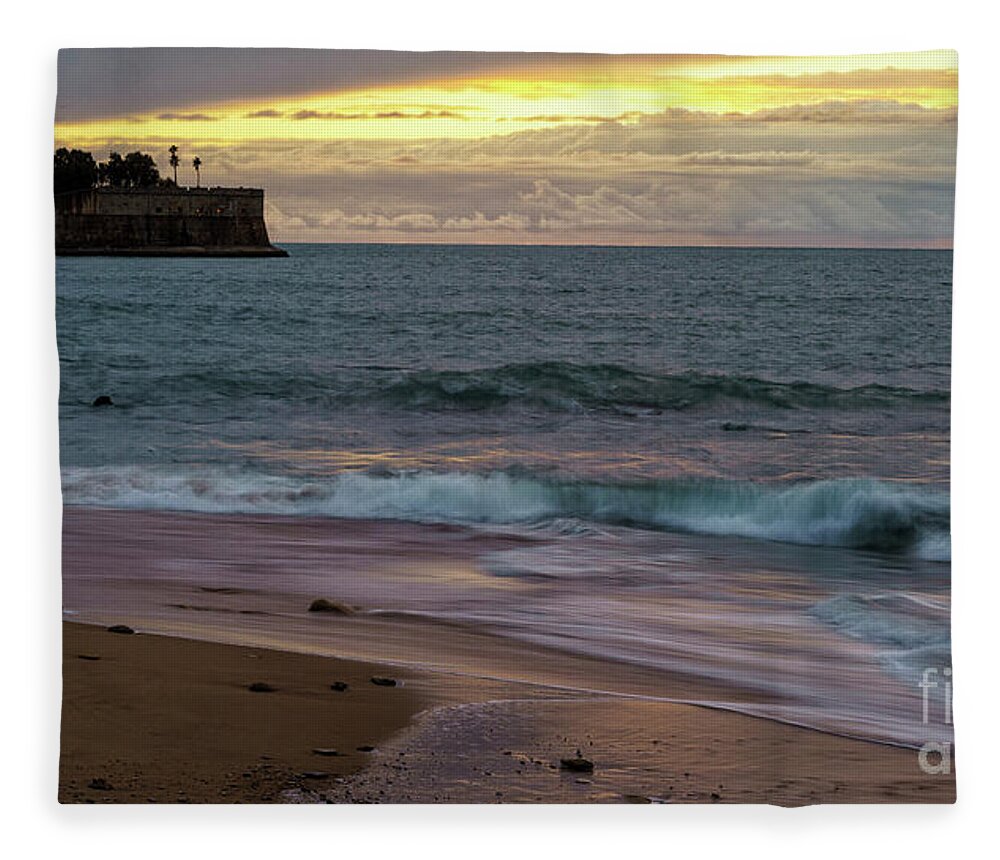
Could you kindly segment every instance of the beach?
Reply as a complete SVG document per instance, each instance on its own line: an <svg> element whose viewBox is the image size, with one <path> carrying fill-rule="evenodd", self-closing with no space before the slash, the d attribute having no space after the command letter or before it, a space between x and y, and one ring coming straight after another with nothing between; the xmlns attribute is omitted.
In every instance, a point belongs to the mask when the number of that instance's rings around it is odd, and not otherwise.
<svg viewBox="0 0 1000 860"><path fill-rule="evenodd" d="M793 806L823 802L954 802L954 779L927 780L918 770L914 751L841 738L732 713L678 705L574 695L568 691L449 676L323 657L144 634L120 635L92 625L64 624L64 702L59 797L62 803L585 802L743 802ZM560 759L575 757L576 743L596 768L584 774L563 771ZM373 672L388 673L401 684L394 688L372 685ZM262 677L276 690L257 694L247 689ZM330 690L331 679L349 684L343 693Z"/></svg>
<svg viewBox="0 0 1000 860"><path fill-rule="evenodd" d="M57 261L64 620L67 640L62 800L569 802L951 802L956 766L951 707L950 252L927 250L299 245L272 261L60 257Z"/></svg>
<svg viewBox="0 0 1000 860"><path fill-rule="evenodd" d="M309 612L313 598L342 599L343 594L283 591L261 567L220 578L209 545L238 565L267 552L266 541L249 547L245 535L267 531L258 519L66 508L64 528L64 590L67 604L77 607L64 625L64 693L59 800L72 803L390 802L751 802L796 805L821 802L953 802L954 775L928 776L920 771L916 750L840 736L739 713L767 702L751 689L514 640L468 625L376 612L340 599L342 612ZM323 531L329 540L353 546L373 538L390 553L392 525L337 521L303 523L280 518L269 527L297 546L309 545ZM473 556L467 531L437 527L435 568L454 578ZM429 562L415 537L423 529L401 526L394 539L411 545L411 570ZM581 754L594 770L566 771L561 762ZM119 538L104 556L96 552L112 534ZM243 554L234 554L227 538L243 540ZM302 555L291 552L281 563L293 568ZM166 536L184 537L184 555ZM108 632L114 625L128 625L133 634ZM371 678L392 679L396 686L375 685Z"/></svg>
<svg viewBox="0 0 1000 860"><path fill-rule="evenodd" d="M225 646L174 637L114 634L93 625L65 624L64 629L64 701L59 801L63 802L172 803L280 802L283 792L354 772L371 756L357 748L374 747L406 725L419 708L420 696L407 687L381 688L369 683L379 668L358 663L255 648ZM341 693L331 690L332 682L347 683L349 689ZM273 690L253 693L252 684L268 684Z"/></svg>

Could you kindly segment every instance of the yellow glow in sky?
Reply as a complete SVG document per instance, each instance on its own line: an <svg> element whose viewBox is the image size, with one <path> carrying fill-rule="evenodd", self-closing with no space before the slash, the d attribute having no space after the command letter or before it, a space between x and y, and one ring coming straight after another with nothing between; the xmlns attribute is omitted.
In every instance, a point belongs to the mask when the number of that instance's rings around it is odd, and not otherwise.
<svg viewBox="0 0 1000 860"><path fill-rule="evenodd" d="M614 121L628 122L672 108L713 113L742 112L829 101L890 100L932 108L953 108L957 102L957 56L949 51L833 57L677 57L596 55L585 59L540 58L538 65L512 75L472 78L429 79L424 82L291 97L262 96L251 100L190 106L182 110L152 110L142 115L56 124L56 140L59 145L98 147L109 141L198 143L228 143L258 140L293 140L473 138L571 123Z"/></svg>

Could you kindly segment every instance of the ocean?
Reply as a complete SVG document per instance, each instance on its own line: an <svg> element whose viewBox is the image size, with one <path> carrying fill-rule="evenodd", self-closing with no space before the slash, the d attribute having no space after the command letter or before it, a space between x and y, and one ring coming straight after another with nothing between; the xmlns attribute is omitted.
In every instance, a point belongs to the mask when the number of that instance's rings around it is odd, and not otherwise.
<svg viewBox="0 0 1000 860"><path fill-rule="evenodd" d="M271 564L267 588L307 592L327 587L371 613L395 613L475 629L508 640L740 687L752 696L712 704L811 727L908 745L952 738L950 725L925 720L923 676L950 668L950 511L949 476L951 257L950 251L336 245L289 245L290 258L277 260L58 258L57 283L62 484L66 506L300 519L334 532L344 520L405 524L430 549L443 525L484 537L473 574L429 577L391 563L327 572L320 552L304 564ZM66 612L87 617L88 606L69 601ZM91 405L101 394L113 399L111 408Z"/></svg>

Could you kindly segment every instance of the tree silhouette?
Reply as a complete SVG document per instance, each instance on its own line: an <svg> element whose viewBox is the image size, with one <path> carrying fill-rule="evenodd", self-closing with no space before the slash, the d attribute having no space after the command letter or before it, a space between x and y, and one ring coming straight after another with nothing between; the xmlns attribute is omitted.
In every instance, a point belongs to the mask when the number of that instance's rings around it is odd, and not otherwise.
<svg viewBox="0 0 1000 860"><path fill-rule="evenodd" d="M124 160L118 152L111 152L107 161L100 163L98 167L99 179L101 184L116 188L125 187L127 184L127 173Z"/></svg>
<svg viewBox="0 0 1000 860"><path fill-rule="evenodd" d="M200 188L200 168L202 164L200 157L195 157L192 163L196 173L196 187Z"/></svg>
<svg viewBox="0 0 1000 860"><path fill-rule="evenodd" d="M147 188L171 182L161 179L156 163L150 155L137 151L129 153L123 157L119 152L111 152L107 161L97 164L90 152L60 148L54 152L54 184L56 193L84 190L98 186L120 189L130 189Z"/></svg>
<svg viewBox="0 0 1000 860"><path fill-rule="evenodd" d="M160 177L155 163L150 155L136 151L126 155L124 159L125 177L127 186L131 188L142 188L156 185Z"/></svg>
<svg viewBox="0 0 1000 860"><path fill-rule="evenodd" d="M178 148L175 144L169 147L170 156L169 163L174 172L174 183L177 184L177 171L180 161L178 155Z"/></svg>
<svg viewBox="0 0 1000 860"><path fill-rule="evenodd" d="M60 148L54 152L54 191L58 194L68 192L88 189L94 186L98 180L98 168L91 153L75 149L71 151L65 148Z"/></svg>
<svg viewBox="0 0 1000 860"><path fill-rule="evenodd" d="M153 158L149 155L137 151L128 154L123 158L118 152L111 152L107 161L97 165L97 177L100 184L116 188L142 188L154 186L160 183L160 176Z"/></svg>

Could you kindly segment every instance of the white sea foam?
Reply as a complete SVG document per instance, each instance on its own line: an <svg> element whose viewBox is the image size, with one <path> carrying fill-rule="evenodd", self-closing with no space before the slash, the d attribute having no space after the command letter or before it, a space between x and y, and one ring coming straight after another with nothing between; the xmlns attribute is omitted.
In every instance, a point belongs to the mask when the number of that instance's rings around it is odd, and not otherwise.
<svg viewBox="0 0 1000 860"><path fill-rule="evenodd" d="M889 593L880 595L843 594L823 601L812 608L811 614L848 636L876 645L883 661L893 673L911 683L916 683L925 668L949 666L951 661L950 628L950 608L949 603L904 593Z"/></svg>
<svg viewBox="0 0 1000 860"><path fill-rule="evenodd" d="M67 468L63 474L63 493L67 504L212 513L248 513L492 524L532 524L572 520L772 540L799 544L905 551L930 560L945 561L951 556L948 547L949 496L945 493L867 479L832 480L788 485L768 485L751 482L668 480L618 484L561 480L500 472L487 474L419 472L389 475L350 472L323 479L306 479L221 469L172 471L133 467Z"/></svg>

